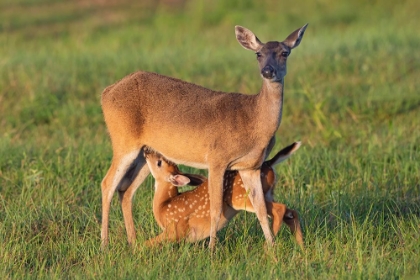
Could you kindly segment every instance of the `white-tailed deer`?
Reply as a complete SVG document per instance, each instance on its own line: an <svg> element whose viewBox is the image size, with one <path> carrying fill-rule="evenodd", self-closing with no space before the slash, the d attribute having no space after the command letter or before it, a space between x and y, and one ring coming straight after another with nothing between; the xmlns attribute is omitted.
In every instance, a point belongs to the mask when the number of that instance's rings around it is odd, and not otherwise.
<svg viewBox="0 0 420 280"><path fill-rule="evenodd" d="M156 221L164 232L146 242L149 246L166 241L176 241L185 240L189 242L199 241L209 236L210 224L210 205L208 185L208 181L200 176L182 173L175 164L171 163L158 153L145 147L144 154L150 170L155 180L155 193L153 201L153 211ZM286 205L274 202L273 197L273 192L275 184L275 173L273 169L274 165L285 160L299 148L301 142L296 142L277 153L274 158L263 163L261 170L261 181L265 197L268 215L272 217L272 226L273 234L277 235L283 221L288 225L295 237L298 244L303 248L303 239L300 225L296 211L287 208ZM255 212L239 174L237 171L226 171L224 178L224 191L222 215L217 230L223 227L241 210ZM177 187L187 185L185 184L196 185L201 184L193 190L179 193Z"/></svg>
<svg viewBox="0 0 420 280"><path fill-rule="evenodd" d="M260 167L274 144L274 135L280 124L282 112L284 78L286 74L286 63L292 49L299 45L306 29L307 25L292 32L283 42L271 41L264 44L249 30L239 26L235 27L236 38L243 47L256 53L258 63L263 82L260 92L256 95L250 95L215 91L177 79L147 72L135 72L103 90L101 101L105 121L111 138L113 153L112 163L102 182L102 226L101 235L102 247L107 246L110 204L114 193L118 189L129 244L136 239L132 213L132 198L138 187L148 175L149 171L141 149L147 146L157 151L170 161L198 168L208 168L209 178L210 215L211 220L209 248L213 248L216 241L216 232L221 215L223 198L223 178L226 170L238 170L245 186L249 192L252 203L268 244L273 244L260 178Z"/></svg>

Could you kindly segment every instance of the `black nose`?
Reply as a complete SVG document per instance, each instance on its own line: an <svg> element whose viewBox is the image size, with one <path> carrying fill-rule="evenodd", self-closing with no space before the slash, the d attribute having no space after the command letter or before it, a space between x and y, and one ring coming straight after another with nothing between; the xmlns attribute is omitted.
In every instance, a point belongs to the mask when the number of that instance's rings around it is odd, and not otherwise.
<svg viewBox="0 0 420 280"><path fill-rule="evenodd" d="M269 79L274 77L275 73L274 69L270 66L268 65L264 67L261 71L261 73L263 77Z"/></svg>

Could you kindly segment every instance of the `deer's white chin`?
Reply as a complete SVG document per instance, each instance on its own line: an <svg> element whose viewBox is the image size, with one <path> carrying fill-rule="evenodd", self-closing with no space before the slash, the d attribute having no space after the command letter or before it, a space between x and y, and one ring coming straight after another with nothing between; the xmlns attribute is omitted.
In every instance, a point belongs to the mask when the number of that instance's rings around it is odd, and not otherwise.
<svg viewBox="0 0 420 280"><path fill-rule="evenodd" d="M268 78L264 78L263 76L263 79L271 83L281 83L283 80L283 78L279 78L275 76L276 77Z"/></svg>

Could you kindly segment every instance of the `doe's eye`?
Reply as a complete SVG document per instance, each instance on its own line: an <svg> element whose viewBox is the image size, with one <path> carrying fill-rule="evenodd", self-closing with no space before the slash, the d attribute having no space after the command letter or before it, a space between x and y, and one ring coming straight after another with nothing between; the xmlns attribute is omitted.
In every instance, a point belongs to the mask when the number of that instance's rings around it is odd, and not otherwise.
<svg viewBox="0 0 420 280"><path fill-rule="evenodd" d="M256 52L257 59L258 58L260 58L262 56L260 52Z"/></svg>
<svg viewBox="0 0 420 280"><path fill-rule="evenodd" d="M290 53L288 52L282 52L281 55L283 57L288 57Z"/></svg>
<svg viewBox="0 0 420 280"><path fill-rule="evenodd" d="M160 167L161 167L162 163L162 160L158 160L157 162L157 166Z"/></svg>

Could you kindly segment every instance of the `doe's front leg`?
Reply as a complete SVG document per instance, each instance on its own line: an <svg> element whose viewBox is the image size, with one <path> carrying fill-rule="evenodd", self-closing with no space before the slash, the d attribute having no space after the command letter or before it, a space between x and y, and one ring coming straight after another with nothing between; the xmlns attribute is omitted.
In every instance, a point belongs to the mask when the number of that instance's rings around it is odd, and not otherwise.
<svg viewBox="0 0 420 280"><path fill-rule="evenodd" d="M260 173L261 175L260 169L256 169L254 170L240 170L239 173L241 177L244 184L245 189L249 192L249 197L261 226L268 246L272 247L274 243L273 240L273 235L270 229L270 225L268 220L267 211L264 195L262 187Z"/></svg>
<svg viewBox="0 0 420 280"><path fill-rule="evenodd" d="M223 181L225 170L225 168L222 168L209 168L209 187L210 209L210 219L211 223L210 232L210 238L209 247L211 251L215 251L214 250L217 240L217 232L222 212L223 202Z"/></svg>

